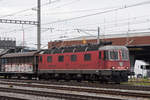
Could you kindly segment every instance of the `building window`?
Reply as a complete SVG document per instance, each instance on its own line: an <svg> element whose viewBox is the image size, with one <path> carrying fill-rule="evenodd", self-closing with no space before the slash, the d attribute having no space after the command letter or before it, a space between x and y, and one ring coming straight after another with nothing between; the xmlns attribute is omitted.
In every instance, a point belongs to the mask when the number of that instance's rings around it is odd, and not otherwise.
<svg viewBox="0 0 150 100"><path fill-rule="evenodd" d="M58 59L59 62L63 62L64 60L64 56L59 56Z"/></svg>
<svg viewBox="0 0 150 100"><path fill-rule="evenodd" d="M52 56L47 56L47 62L52 62Z"/></svg>
<svg viewBox="0 0 150 100"><path fill-rule="evenodd" d="M91 54L85 54L84 57L85 62L86 61L90 61L91 59Z"/></svg>
<svg viewBox="0 0 150 100"><path fill-rule="evenodd" d="M75 55L71 55L71 61L76 61L77 60L77 56Z"/></svg>

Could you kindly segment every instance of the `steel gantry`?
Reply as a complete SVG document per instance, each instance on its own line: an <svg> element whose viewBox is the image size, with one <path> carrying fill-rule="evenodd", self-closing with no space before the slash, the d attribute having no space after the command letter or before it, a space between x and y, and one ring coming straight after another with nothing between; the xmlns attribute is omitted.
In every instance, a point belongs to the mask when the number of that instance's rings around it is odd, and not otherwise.
<svg viewBox="0 0 150 100"><path fill-rule="evenodd" d="M14 20L4 19L0 19L0 23L5 23L18 24L24 24L33 25L37 25L39 23L36 21L28 21L18 20Z"/></svg>

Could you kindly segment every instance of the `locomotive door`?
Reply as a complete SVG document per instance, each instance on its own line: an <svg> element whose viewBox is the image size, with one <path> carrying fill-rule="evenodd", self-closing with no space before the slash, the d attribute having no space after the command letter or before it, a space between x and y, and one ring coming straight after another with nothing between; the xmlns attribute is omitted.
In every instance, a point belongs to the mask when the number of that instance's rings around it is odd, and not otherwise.
<svg viewBox="0 0 150 100"><path fill-rule="evenodd" d="M99 69L105 69L105 65L104 56L104 52L103 51L99 51L98 53L98 57L99 61L98 60Z"/></svg>
<svg viewBox="0 0 150 100"><path fill-rule="evenodd" d="M70 57L69 59L70 56L69 55L65 55L65 69L68 69L70 64L69 61L70 63Z"/></svg>
<svg viewBox="0 0 150 100"><path fill-rule="evenodd" d="M70 55L66 55L65 58L66 58L65 61L65 65L67 69L73 69L71 70L79 68L78 65L79 67L77 56L76 54L72 54Z"/></svg>

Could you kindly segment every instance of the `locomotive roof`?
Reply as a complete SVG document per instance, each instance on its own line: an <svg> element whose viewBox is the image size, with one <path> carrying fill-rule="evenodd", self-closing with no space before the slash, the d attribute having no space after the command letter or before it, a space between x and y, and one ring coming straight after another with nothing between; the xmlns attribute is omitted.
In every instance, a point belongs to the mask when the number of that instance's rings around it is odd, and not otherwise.
<svg viewBox="0 0 150 100"><path fill-rule="evenodd" d="M58 48L54 47L50 49L46 50L43 52L41 53L44 54L51 54L62 53L77 52L93 51L100 50L111 50L118 49L116 50L121 49L127 50L127 48L123 46L114 46L108 45L110 46L106 45L111 43L103 44L105 43L102 44L91 44L81 45L67 46Z"/></svg>
<svg viewBox="0 0 150 100"><path fill-rule="evenodd" d="M16 53L9 53L2 56L0 57L2 58L15 57L22 57L29 56L33 56L37 53L39 52L37 51L33 51L31 52Z"/></svg>
<svg viewBox="0 0 150 100"><path fill-rule="evenodd" d="M98 49L100 45L98 44L88 44L84 45L79 45L67 46L58 48L54 47L45 51L44 54L53 54L60 53L73 52L78 52L91 51L98 50Z"/></svg>

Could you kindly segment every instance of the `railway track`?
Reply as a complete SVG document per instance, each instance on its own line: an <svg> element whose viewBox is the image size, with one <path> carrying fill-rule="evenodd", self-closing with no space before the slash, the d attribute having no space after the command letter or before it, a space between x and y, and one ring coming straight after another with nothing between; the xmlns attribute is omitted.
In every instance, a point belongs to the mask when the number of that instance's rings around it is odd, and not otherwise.
<svg viewBox="0 0 150 100"><path fill-rule="evenodd" d="M149 83L150 85L150 81L128 81L131 83Z"/></svg>
<svg viewBox="0 0 150 100"><path fill-rule="evenodd" d="M0 100L26 100L28 99L24 99L13 97L1 96L0 95Z"/></svg>
<svg viewBox="0 0 150 100"><path fill-rule="evenodd" d="M39 93L39 91L31 90L18 89L12 88L0 87L0 91L7 92L7 93L9 92L13 93L17 93L21 94L19 93L24 94L37 96L48 97L52 98L51 97L64 99L67 100L109 100L107 99L112 100L122 100L124 99L120 99L108 97L102 97L94 96L82 95L74 94L70 93L72 94L67 93L67 94L65 93L51 92L40 91ZM18 100L27 100L25 99L15 99ZM9 100L16 100L14 99L6 99Z"/></svg>
<svg viewBox="0 0 150 100"><path fill-rule="evenodd" d="M119 84L106 84L94 83L86 82L82 82L70 81L72 82L58 81L59 82L55 81L45 81L39 80L41 81L35 80L20 80L14 79L16 80L12 79L0 79L0 84L1 82L1 81L12 82L26 83L33 84L31 83L43 84L47 84L45 85L49 84L60 85L77 86L86 87L103 88L118 89L133 90L148 91L150 91L150 86L137 86L133 85Z"/></svg>
<svg viewBox="0 0 150 100"><path fill-rule="evenodd" d="M67 91L65 90L72 92L72 91L75 92L82 92L99 94L117 95L124 96L133 97L146 98L150 98L150 92L146 91L129 90L117 89L103 88L105 87L101 88L87 87L83 86L85 87L79 86L75 86L59 85L42 84L40 83L41 84L35 83L30 83L31 81L29 83L29 81L25 83L22 82L22 83L8 82L2 82L1 80L0 84L4 85L15 86L25 87L32 88L32 89L35 88L39 88L43 90L44 89L51 89L60 90ZM59 93L40 91L41 94L37 94L37 95L46 96L48 95L49 97L53 97L57 96L59 98L66 98L64 99L70 98L75 99L73 98L77 97L83 98L80 100L85 100L85 99L87 100L87 98L91 98L92 100L99 100L100 98L99 99L97 98L98 97L94 98L96 96L89 97L91 96L85 97L84 96L86 95L84 95L74 94L64 93L66 94ZM35 92L35 89L34 91L32 90L27 90L27 92L24 92L29 94L31 95L31 92ZM12 92L19 91L17 90L13 91L10 92ZM8 92L11 90L7 91L7 90L6 88L6 92ZM33 93L33 95L36 95L36 93ZM4 90L4 87L1 87L3 88L2 90ZM23 93L23 92L17 92L19 93ZM68 94L70 95L68 98ZM113 99L115 100L117 98ZM83 97L81 97L79 96L81 96ZM75 98L77 99L79 98ZM1 92L1 89L0 90ZM44 93L41 93L42 92Z"/></svg>

